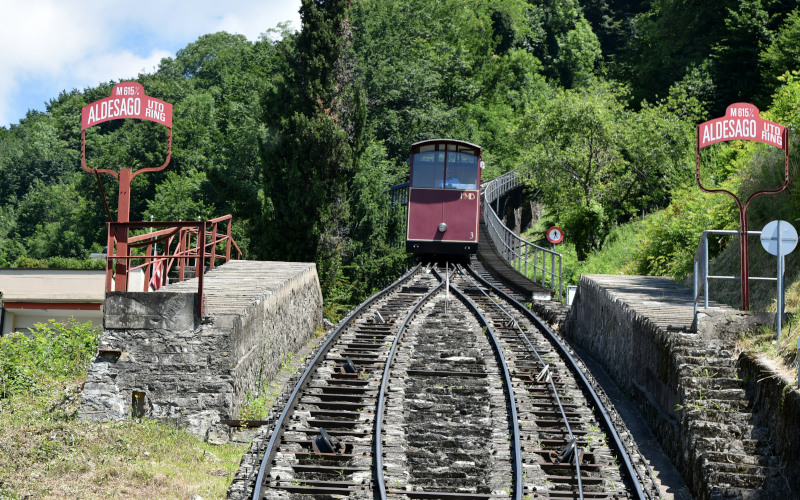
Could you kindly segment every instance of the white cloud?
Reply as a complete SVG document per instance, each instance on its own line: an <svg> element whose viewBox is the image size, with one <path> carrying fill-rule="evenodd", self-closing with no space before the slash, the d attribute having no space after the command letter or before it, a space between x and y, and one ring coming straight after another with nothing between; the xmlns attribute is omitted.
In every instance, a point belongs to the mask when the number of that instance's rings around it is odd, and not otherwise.
<svg viewBox="0 0 800 500"><path fill-rule="evenodd" d="M299 6L289 2L281 2L278 7L264 3L247 12L229 12L215 26L213 31L225 31L243 34L250 40L255 41L269 29L274 28L278 22L290 22L293 29L298 30L300 26L300 20L298 12Z"/></svg>
<svg viewBox="0 0 800 500"><path fill-rule="evenodd" d="M132 78L140 73L153 71L163 57L173 57L176 51L205 34L223 30L243 34L252 41L280 22L291 21L294 28L299 29L299 0L206 0L186 1L140 0L136 2L110 2L106 0L0 0L0 46L5 48L0 54L0 127L18 121L27 109L42 109L45 101L58 95L58 91L90 87L106 81Z"/></svg>
<svg viewBox="0 0 800 500"><path fill-rule="evenodd" d="M0 5L0 10L3 14L0 26L0 44L7 49L0 52L0 65L5 69L19 69L29 71L58 71L66 61L77 59L97 41L97 36L81 29L81 21L74 12L60 4L51 2L11 3L2 1Z"/></svg>
<svg viewBox="0 0 800 500"><path fill-rule="evenodd" d="M175 56L173 53L163 50L153 50L148 56L142 57L127 50L118 52L101 54L89 59L80 61L71 72L74 80L82 80L96 82L105 82L113 80L134 79L141 73L151 73L155 71L162 58Z"/></svg>

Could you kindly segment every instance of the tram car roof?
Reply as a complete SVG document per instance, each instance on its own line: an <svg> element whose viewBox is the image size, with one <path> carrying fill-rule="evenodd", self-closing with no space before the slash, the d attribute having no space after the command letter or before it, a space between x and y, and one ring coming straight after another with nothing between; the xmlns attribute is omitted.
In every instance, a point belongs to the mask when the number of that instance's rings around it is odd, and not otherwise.
<svg viewBox="0 0 800 500"><path fill-rule="evenodd" d="M456 143L470 146L475 148L479 150L482 150L481 146L466 141L455 139L440 138L436 139L432 139L420 141L412 144L412 148L417 146L422 145L433 143Z"/></svg>

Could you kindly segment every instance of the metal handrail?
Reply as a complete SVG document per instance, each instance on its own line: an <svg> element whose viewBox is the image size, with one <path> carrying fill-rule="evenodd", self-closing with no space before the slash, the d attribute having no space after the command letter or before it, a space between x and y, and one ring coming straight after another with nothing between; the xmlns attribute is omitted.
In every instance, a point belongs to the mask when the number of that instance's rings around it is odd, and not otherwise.
<svg viewBox="0 0 800 500"><path fill-rule="evenodd" d="M185 270L190 260L195 259L195 275L198 279L198 292L197 315L204 316L204 301L203 280L206 266L205 261L209 259L208 270L212 270L218 257L228 263L234 250L237 260L243 255L231 234L232 226L232 215L227 215L206 221L176 221L124 222L108 222L107 260L106 271L106 291L111 291L114 270L127 276L134 270L142 269L145 275L143 291L148 292L153 266L163 266L159 286L163 286L172 267L177 264L179 268L179 281L185 280ZM155 227L166 228L130 237L127 234L133 229L145 229ZM125 254L117 254L118 241L125 241ZM161 255L156 255L154 250L157 243L164 243L164 250ZM144 255L132 255L133 248L144 248ZM225 254L217 254L217 245L225 243ZM219 224L227 222L227 229L223 232L219 232ZM144 260L141 264L133 265L132 260Z"/></svg>
<svg viewBox="0 0 800 500"><path fill-rule="evenodd" d="M738 235L740 230L705 230L702 234L695 255L693 269L693 309L694 315L696 318L698 307L698 300L701 294L703 294L705 311L709 308L709 279L730 280L741 280L742 276L722 275L709 275L708 234L729 235ZM757 281L777 281L777 277L759 277L749 276L747 279ZM762 231L747 231L747 236L760 236Z"/></svg>
<svg viewBox="0 0 800 500"><path fill-rule="evenodd" d="M488 233L501 257L508 262L510 266L531 280L551 290L561 302L563 295L562 260L562 254L536 245L525 240L504 225L497 213L500 198L509 191L524 184L525 176L515 171L511 171L483 184L483 217ZM529 275L529 266L533 276ZM494 202L496 207L491 206Z"/></svg>

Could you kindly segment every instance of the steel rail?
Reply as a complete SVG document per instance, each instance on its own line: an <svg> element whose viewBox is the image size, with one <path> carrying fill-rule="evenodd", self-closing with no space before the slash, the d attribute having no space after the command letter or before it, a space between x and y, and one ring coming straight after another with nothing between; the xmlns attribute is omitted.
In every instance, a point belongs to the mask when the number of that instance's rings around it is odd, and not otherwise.
<svg viewBox="0 0 800 500"><path fill-rule="evenodd" d="M563 358L577 375L600 415L601 419L612 438L614 448L622 459L625 470L639 499L651 498L650 494L645 494L640 480L641 476L632 464L631 459L603 403L574 358L556 335L529 309L507 294L478 275L471 266L467 266L468 270L473 277L491 288L499 295L510 302L516 309L530 320L556 347L561 354Z"/></svg>
<svg viewBox="0 0 800 500"><path fill-rule="evenodd" d="M335 342L340 337L344 330L356 316L382 296L388 293L409 279L418 272L422 264L418 264L404 275L384 289L376 293L360 305L352 312L340 324L321 347L300 378L288 399L283 411L274 426L260 466L253 493L252 500L260 500L262 487L269 463L273 460L283 433L284 422L296 405L302 390L307 384L318 363L323 359Z"/></svg>
<svg viewBox="0 0 800 500"><path fill-rule="evenodd" d="M523 476L522 453L519 423L510 372L498 340L490 324L477 305L451 282L449 287L480 319L486 328L486 332L491 342L502 370L504 388L508 399L508 409L511 419L511 431L513 442L514 461L513 466L513 499L522 500L523 496Z"/></svg>
<svg viewBox="0 0 800 500"><path fill-rule="evenodd" d="M469 276L467 276L470 282L490 301L505 315L510 319L512 323L520 333L523 339L530 349L534 354L544 369L549 371L549 364L545 363L536 349L513 316L481 287ZM546 379L550 383L550 387L555 398L557 405L570 439L570 443L575 442L575 438L568 420L552 376L552 372L548 372ZM580 449L576 446L573 454L576 471L577 482L579 497L582 500L584 496L582 480L580 473L580 460L579 462Z"/></svg>
<svg viewBox="0 0 800 500"><path fill-rule="evenodd" d="M385 365L378 397L377 408L375 416L374 435L374 461L375 467L374 474L378 490L379 498L383 500L387 498L385 480L383 472L382 441L382 425L385 408L385 399L390 369L392 363L401 337L407 325L417 310L445 284L438 273L434 273L440 279L440 283L416 303L413 308L409 311L399 328L394 340L386 361Z"/></svg>

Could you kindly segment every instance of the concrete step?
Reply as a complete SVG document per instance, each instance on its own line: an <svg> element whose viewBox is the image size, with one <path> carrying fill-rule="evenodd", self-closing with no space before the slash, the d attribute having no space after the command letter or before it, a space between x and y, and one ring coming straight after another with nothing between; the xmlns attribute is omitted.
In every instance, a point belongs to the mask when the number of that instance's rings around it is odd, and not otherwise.
<svg viewBox="0 0 800 500"><path fill-rule="evenodd" d="M785 486L782 488L780 484L776 484L774 488L765 488L756 490L722 485L713 485L709 486L707 495L704 497L710 500L788 500L794 498Z"/></svg>
<svg viewBox="0 0 800 500"><path fill-rule="evenodd" d="M763 429L752 426L742 427L738 425L722 422L698 421L688 421L686 425L688 426L688 432L694 432L694 439L701 439L706 440L713 439L720 436L726 436L728 440L753 439L763 439Z"/></svg>
<svg viewBox="0 0 800 500"><path fill-rule="evenodd" d="M737 425L741 427L747 427L751 426L752 414L748 412L734 411L731 410L727 411L718 409L713 405L723 405L728 403L711 401L705 408L689 410L689 418L696 421L702 421Z"/></svg>
<svg viewBox="0 0 800 500"><path fill-rule="evenodd" d="M737 496L721 496L717 498L743 498L780 499L784 498L787 500L792 497L783 495L789 493L785 480L776 469L767 468L767 469L754 470L750 473L719 471L715 471L710 468L706 470L708 480L707 484L709 489L715 489L724 495L733 494Z"/></svg>
<svg viewBox="0 0 800 500"><path fill-rule="evenodd" d="M694 386L686 390L684 397L685 405L693 403L698 403L703 404L703 402L714 400L719 401L742 400L746 400L746 394L745 390L740 388L722 389L706 389Z"/></svg>
<svg viewBox="0 0 800 500"><path fill-rule="evenodd" d="M721 453L728 452L752 455L771 455L771 443L765 439L757 438L732 440L726 437L715 437L713 438L707 438L704 440L706 452L713 453L719 452ZM763 429L756 429L759 431L766 437L766 431Z"/></svg>
<svg viewBox="0 0 800 500"><path fill-rule="evenodd" d="M729 369L735 372L736 368L736 364L735 360L727 357L720 357L690 356L677 356L680 362L679 366L688 365L696 366L699 371L707 368L711 371L718 371L721 369Z"/></svg>
<svg viewBox="0 0 800 500"><path fill-rule="evenodd" d="M705 394L705 390L744 389L744 385L742 380L734 378L714 376L710 377L702 376L696 376L694 377L688 377L688 385L702 389ZM693 369L690 373L696 373ZM683 367L680 368L683 374Z"/></svg>
<svg viewBox="0 0 800 500"><path fill-rule="evenodd" d="M734 452L727 452L707 451L703 453L710 462L721 463L736 464L743 465L743 464L776 469L780 466L781 458L773 455L754 454Z"/></svg>

